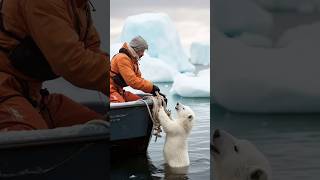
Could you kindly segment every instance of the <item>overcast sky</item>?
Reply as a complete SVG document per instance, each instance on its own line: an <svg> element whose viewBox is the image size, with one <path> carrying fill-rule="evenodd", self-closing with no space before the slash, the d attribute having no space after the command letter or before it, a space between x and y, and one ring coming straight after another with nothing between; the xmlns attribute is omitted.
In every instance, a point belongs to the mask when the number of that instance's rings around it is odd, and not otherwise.
<svg viewBox="0 0 320 180"><path fill-rule="evenodd" d="M142 13L153 12L158 12L167 13L172 20L176 27L180 36L180 38L184 47L189 47L192 42L197 41L209 41L210 37L210 0L110 0L110 40L111 44L114 43L119 36L121 32L124 21L128 16Z"/></svg>

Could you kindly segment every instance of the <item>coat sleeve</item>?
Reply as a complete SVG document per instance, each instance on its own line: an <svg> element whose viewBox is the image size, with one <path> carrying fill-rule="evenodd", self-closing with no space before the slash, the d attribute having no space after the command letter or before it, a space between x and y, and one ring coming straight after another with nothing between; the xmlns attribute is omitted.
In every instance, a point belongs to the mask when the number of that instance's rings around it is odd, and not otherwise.
<svg viewBox="0 0 320 180"><path fill-rule="evenodd" d="M133 69L132 65L129 58L122 56L119 60L117 64L118 66L119 72L129 86L135 89L140 90L144 92L149 93L152 91L153 87L153 86L152 82L149 81L144 79L141 77L137 76Z"/></svg>
<svg viewBox="0 0 320 180"><path fill-rule="evenodd" d="M79 87L89 89L98 90L108 95L109 90L107 83L109 78L108 69L108 64L109 62L106 57L100 53L92 51L98 47L98 42L92 43L91 48L86 49L84 43L79 40L79 37L73 25L73 23L68 11L66 2L59 0L34 0L30 1L26 1L26 4L24 8L24 15L30 34L47 59L53 70L56 74L60 75L73 84Z"/></svg>
<svg viewBox="0 0 320 180"><path fill-rule="evenodd" d="M96 29L93 24L92 24L89 29L88 34L86 41L86 47L90 50L94 52L101 53L103 53L100 48L101 43L99 35Z"/></svg>

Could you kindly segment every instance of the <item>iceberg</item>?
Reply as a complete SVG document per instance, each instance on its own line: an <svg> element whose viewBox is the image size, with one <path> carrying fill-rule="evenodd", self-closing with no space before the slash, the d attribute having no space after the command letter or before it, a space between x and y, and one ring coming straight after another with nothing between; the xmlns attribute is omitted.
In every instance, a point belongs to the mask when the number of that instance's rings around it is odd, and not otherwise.
<svg viewBox="0 0 320 180"><path fill-rule="evenodd" d="M191 44L190 55L190 59L191 63L196 64L205 65L209 65L210 63L210 47L209 43L205 42L194 42Z"/></svg>
<svg viewBox="0 0 320 180"><path fill-rule="evenodd" d="M147 41L149 46L148 53L150 57L160 59L172 67L180 72L191 72L195 70L195 67L190 63L188 58L181 44L179 36L174 24L169 17L169 16L163 13L146 13L142 14L129 16L125 21L121 34L120 38L120 42L129 42L133 38L138 35L140 35Z"/></svg>
<svg viewBox="0 0 320 180"><path fill-rule="evenodd" d="M320 63L319 58L320 56L319 45L314 45L314 39L304 39L304 41L296 41L283 48L270 48L250 47L234 39L223 37L216 33L217 37L213 45L215 52L212 57L216 60L213 63L213 101L218 104L232 111L241 112L268 113L286 113L293 112L297 113L320 112L320 84L318 78L320 75L319 67Z"/></svg>
<svg viewBox="0 0 320 180"><path fill-rule="evenodd" d="M244 32L248 32L257 34L270 35L274 24L272 15L268 12L259 6L251 0L215 0L213 7L213 17L215 17L214 25L222 32L230 36L237 36Z"/></svg>
<svg viewBox="0 0 320 180"><path fill-rule="evenodd" d="M170 91L171 94L176 94L183 97L210 97L210 69L205 69L207 70L200 71L197 76L193 76L184 74L180 74L175 77L174 82Z"/></svg>

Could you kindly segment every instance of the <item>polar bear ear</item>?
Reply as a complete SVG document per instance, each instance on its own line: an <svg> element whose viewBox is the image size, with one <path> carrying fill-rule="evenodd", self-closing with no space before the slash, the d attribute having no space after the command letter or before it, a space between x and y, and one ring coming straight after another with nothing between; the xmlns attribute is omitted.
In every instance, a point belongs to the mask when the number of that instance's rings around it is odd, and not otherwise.
<svg viewBox="0 0 320 180"><path fill-rule="evenodd" d="M257 168L253 169L252 170L250 173L250 175L249 179L252 180L268 180L268 176L264 170Z"/></svg>

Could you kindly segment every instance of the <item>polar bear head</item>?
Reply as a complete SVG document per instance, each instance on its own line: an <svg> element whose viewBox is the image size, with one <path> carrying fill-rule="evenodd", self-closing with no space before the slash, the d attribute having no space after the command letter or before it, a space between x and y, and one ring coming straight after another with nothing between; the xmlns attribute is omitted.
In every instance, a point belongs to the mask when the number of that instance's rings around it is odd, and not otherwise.
<svg viewBox="0 0 320 180"><path fill-rule="evenodd" d="M195 119L195 114L192 109L188 106L182 104L178 102L177 103L175 107L175 108L177 112L177 121L179 121L186 131L188 134L191 130Z"/></svg>
<svg viewBox="0 0 320 180"><path fill-rule="evenodd" d="M220 130L216 130L213 135L211 144L211 148L214 162L213 166L213 172L215 179L222 180L271 180L271 169L267 159L265 157L253 144L246 140L241 140L236 138L224 131Z"/></svg>

